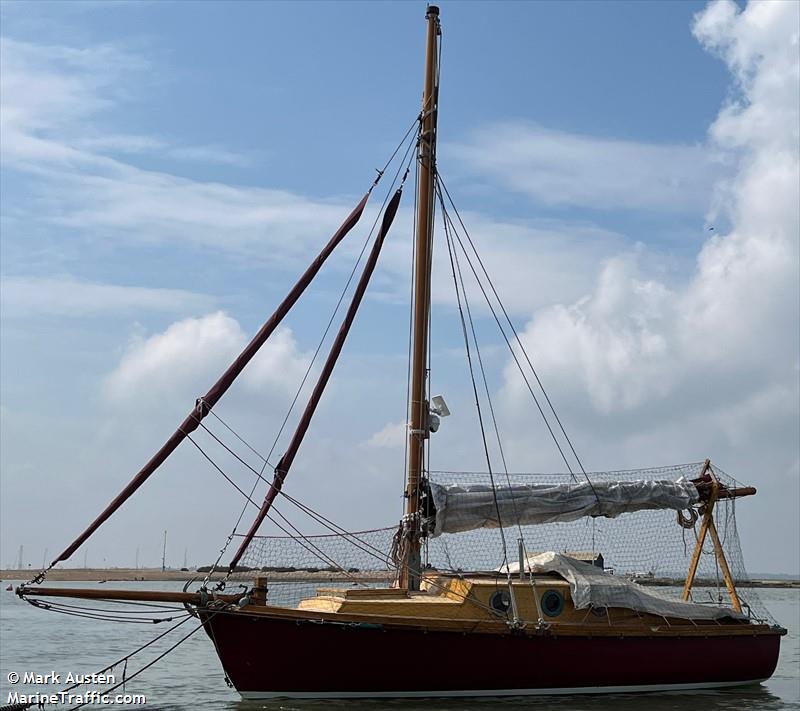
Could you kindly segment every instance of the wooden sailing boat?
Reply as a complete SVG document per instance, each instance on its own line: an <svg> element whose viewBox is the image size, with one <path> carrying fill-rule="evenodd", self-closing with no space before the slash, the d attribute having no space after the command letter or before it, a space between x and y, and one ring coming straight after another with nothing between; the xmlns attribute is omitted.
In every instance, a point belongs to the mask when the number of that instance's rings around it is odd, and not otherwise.
<svg viewBox="0 0 800 711"><path fill-rule="evenodd" d="M434 202L441 193L436 164L438 91L439 9L428 7L424 89L417 141L418 180L406 502L406 513L394 538L395 581L386 587L320 588L316 595L287 606L273 603L267 576L244 572L250 583L246 593L226 594L222 585L213 586L209 577L199 591L169 592L61 589L41 587L46 571L17 591L24 598L58 597L184 603L200 621L215 647L228 678L244 698L316 697L480 696L631 691L716 687L752 683L769 678L775 669L782 630L765 616L746 612L713 516L720 503L756 493L752 488L732 485L706 460L685 479L570 480L499 485L451 485L434 482L424 462L428 440L445 408L429 403L427 368ZM597 567L594 545L590 564L571 554L529 552L524 545L523 527L669 512L687 510L681 525L695 530L696 540L681 598L674 601ZM205 396L201 398L175 433L104 511L49 567L66 560L134 493L184 439L198 427L311 282L327 258L361 218L372 187L246 349ZM349 308L297 429L277 467L258 514L228 564L226 580L238 574L281 490L354 319L400 201L405 177L386 205L381 225ZM511 564L503 538L503 564L470 572L432 568L424 550L432 539L486 529L500 531L513 525L520 531L518 560ZM709 542L729 598L709 606L690 601L702 554ZM412 664L402 678L386 659L417 659L421 653L436 664ZM337 650L317 665L307 656L313 650ZM364 539L337 528L340 537L367 546Z"/></svg>

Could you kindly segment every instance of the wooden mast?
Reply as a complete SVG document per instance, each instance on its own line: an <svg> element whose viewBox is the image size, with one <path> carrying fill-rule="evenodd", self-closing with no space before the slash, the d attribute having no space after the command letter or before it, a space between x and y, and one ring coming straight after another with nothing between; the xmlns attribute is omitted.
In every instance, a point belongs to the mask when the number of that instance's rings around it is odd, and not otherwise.
<svg viewBox="0 0 800 711"><path fill-rule="evenodd" d="M439 7L430 5L426 12L427 28L426 56L420 139L418 149L419 173L414 279L413 342L409 407L408 458L406 497L407 501L405 525L406 544L399 585L412 590L419 590L421 562L418 519L420 484L424 462L425 444L428 434L427 365L433 227L437 113L438 105L438 67Z"/></svg>

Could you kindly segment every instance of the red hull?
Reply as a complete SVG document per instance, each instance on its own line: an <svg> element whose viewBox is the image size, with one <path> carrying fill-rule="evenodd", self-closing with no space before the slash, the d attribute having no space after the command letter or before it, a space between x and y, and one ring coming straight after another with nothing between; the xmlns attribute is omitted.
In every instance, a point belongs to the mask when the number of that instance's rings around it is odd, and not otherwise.
<svg viewBox="0 0 800 711"><path fill-rule="evenodd" d="M222 613L205 620L206 630L213 641L229 679L245 698L280 696L297 697L511 695L515 694L603 692L727 686L763 680L771 676L777 664L780 634L734 635L655 637L600 637L470 634L401 628L286 620L266 616ZM421 658L433 663L415 665L413 688L402 688L391 660Z"/></svg>

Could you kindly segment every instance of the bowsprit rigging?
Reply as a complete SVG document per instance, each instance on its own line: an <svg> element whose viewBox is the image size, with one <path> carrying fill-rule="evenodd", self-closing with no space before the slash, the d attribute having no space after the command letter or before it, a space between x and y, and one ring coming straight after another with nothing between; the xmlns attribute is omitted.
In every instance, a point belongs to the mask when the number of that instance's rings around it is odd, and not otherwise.
<svg viewBox="0 0 800 711"><path fill-rule="evenodd" d="M632 471L587 472L439 171L437 149L442 36L438 7L427 7L422 109L369 189L258 333L165 443L112 502L49 566L66 561L158 468L186 438L243 499L242 507L213 567L194 590L172 591L54 588L41 586L49 567L17 592L36 607L95 619L171 624L168 633L194 616L199 624L141 669L139 674L201 628L210 636L228 678L244 698L299 697L479 696L707 688L749 683L770 677L775 668L782 630L769 615L752 589L741 590L747 579L736 530L735 501L754 493L708 461ZM414 171L415 198L403 515L399 524L355 532L286 493L288 476L352 328L398 211L406 179ZM394 173L385 198L271 447L264 456L213 408L311 284L333 251L359 223L370 197L391 165ZM437 203L441 219L480 434L480 472L442 472L430 466L430 441L447 409L442 399L431 398L431 280ZM501 434L469 294L476 286L567 472L542 475L512 472ZM350 301L288 444L274 465L272 458L353 283ZM295 660L330 648L338 649L311 673ZM437 665L386 665L386 659L416 659L421 648ZM682 587L650 589L640 583L659 579ZM284 535L266 535L260 530L267 519ZM239 529L251 507L255 516L245 532ZM548 659L547 665L530 665L530 658ZM62 598L78 598L88 603L64 603ZM307 526L327 531L308 535Z"/></svg>

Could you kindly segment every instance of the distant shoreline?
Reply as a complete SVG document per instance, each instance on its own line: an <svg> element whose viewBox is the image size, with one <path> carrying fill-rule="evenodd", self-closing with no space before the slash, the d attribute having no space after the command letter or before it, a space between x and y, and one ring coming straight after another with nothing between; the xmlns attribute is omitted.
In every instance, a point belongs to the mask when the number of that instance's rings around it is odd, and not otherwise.
<svg viewBox="0 0 800 711"><path fill-rule="evenodd" d="M168 569L163 571L159 568L55 568L48 573L47 579L52 581L95 582L129 582L146 581L150 582L167 581L182 582L204 578L206 573L193 570ZM347 574L328 571L251 571L252 577L260 575L276 582L345 582L354 578L361 581L378 582L385 582L391 579L385 572L356 572ZM747 587L800 589L800 579L772 579L763 578L751 580ZM0 570L0 581L24 581L33 578L38 571L30 570ZM682 586L684 581L676 578L639 577L633 579L642 585L659 586ZM697 580L694 585L701 587L716 587L717 582L712 580ZM216 572L211 579L223 578L224 572Z"/></svg>
<svg viewBox="0 0 800 711"><path fill-rule="evenodd" d="M195 570L189 570L150 568L57 568L47 572L47 580L56 581L105 582L170 581L183 582L196 579L203 580L208 573ZM385 572L365 572L343 573L332 571L298 571L237 571L235 578L239 579L243 576L265 576L274 581L297 582L334 582L345 581L355 578L362 581L382 582L391 579ZM27 570L0 570L0 580L5 581L31 580L40 571L29 569ZM225 571L217 571L210 577L215 581L225 576Z"/></svg>

